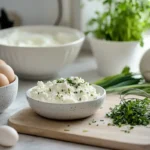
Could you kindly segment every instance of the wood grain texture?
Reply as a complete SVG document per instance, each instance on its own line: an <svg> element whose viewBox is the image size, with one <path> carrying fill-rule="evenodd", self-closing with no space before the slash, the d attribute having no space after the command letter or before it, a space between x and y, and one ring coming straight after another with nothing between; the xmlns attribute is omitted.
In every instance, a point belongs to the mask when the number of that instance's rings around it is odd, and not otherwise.
<svg viewBox="0 0 150 150"><path fill-rule="evenodd" d="M121 130L125 129L128 127L117 128L119 127L111 126L106 125L111 122L111 120L107 118L105 118L105 114L109 111L109 108L114 106L114 105L119 103L119 96L111 95L112 96L108 96L104 104L102 109L101 109L94 115L88 118L80 120L70 121L60 121L47 119L40 116L33 112L31 108L26 108L17 113L9 118L8 124L13 127L20 133L28 134L38 136L56 139L78 143L86 144L91 145L103 147L116 149L133 150L150 150L150 128L148 127L138 126L133 129L129 134L122 131ZM93 118L97 122L93 123L92 123ZM88 124L91 123L91 125Z"/></svg>

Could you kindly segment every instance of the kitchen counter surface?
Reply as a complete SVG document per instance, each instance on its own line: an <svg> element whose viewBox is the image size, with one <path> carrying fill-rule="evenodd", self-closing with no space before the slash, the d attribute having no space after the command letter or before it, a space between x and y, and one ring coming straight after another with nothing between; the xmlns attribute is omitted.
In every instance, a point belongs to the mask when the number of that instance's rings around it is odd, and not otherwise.
<svg viewBox="0 0 150 150"><path fill-rule="evenodd" d="M38 137L27 135L19 134L19 141L15 147L7 148L0 146L0 150L48 150L58 150L62 149L67 150L105 150L107 149L90 146L78 144L56 140ZM79 76L90 82L94 81L100 77L97 72L96 69L96 63L93 57L88 54L81 54L76 61L72 64L68 66L67 66L60 72L56 78L62 77L75 76ZM15 113L23 108L27 107L29 106L25 97L25 92L30 88L36 84L36 81L26 81L20 80L19 85L19 89L17 98L9 108L2 114L0 114L0 125L6 125L7 123L8 118Z"/></svg>

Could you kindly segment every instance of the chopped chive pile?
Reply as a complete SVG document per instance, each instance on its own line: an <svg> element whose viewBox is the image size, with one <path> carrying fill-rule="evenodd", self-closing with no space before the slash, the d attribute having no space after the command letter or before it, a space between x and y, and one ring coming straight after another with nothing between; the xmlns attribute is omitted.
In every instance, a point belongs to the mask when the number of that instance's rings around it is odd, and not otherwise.
<svg viewBox="0 0 150 150"><path fill-rule="evenodd" d="M131 99L127 101L128 100L121 101L121 103L120 104L115 106L112 110L112 107L110 112L105 115L113 120L113 124L118 126L121 127L123 125L131 125L131 127L129 128L133 129L133 126L138 125L142 125L147 126L150 122L150 99L148 98L144 98L143 100L139 99Z"/></svg>

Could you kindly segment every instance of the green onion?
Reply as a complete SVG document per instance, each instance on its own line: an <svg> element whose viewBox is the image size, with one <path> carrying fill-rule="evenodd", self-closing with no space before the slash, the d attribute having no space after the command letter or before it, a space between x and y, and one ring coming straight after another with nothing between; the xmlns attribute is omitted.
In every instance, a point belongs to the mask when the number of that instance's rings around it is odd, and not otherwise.
<svg viewBox="0 0 150 150"><path fill-rule="evenodd" d="M120 93L125 90L138 89L140 89L148 93L150 93L150 84L145 82L144 78L139 74L130 72L130 68L129 67L125 67L120 74L115 75L113 76L109 76L101 79L95 82L95 84L96 84L103 87L104 88L105 88L107 93ZM138 96L138 93L137 94Z"/></svg>
<svg viewBox="0 0 150 150"><path fill-rule="evenodd" d="M141 78L139 79L132 79L121 82L113 86L110 86L114 88L115 87L120 87L128 85L138 84L141 80Z"/></svg>
<svg viewBox="0 0 150 150"><path fill-rule="evenodd" d="M138 84L127 86L118 87L114 88L113 87L106 89L107 93L119 93L123 91L131 89L131 90L134 89L143 89L144 91L144 88L149 89L150 89L150 84L146 83L144 84Z"/></svg>
<svg viewBox="0 0 150 150"><path fill-rule="evenodd" d="M118 75L114 77L112 79L110 79L105 82L103 84L100 84L98 83L98 85L102 86L103 88L107 88L111 86L118 84L121 82L132 79L132 75L130 74L129 75L121 74ZM97 83L96 84L97 84Z"/></svg>

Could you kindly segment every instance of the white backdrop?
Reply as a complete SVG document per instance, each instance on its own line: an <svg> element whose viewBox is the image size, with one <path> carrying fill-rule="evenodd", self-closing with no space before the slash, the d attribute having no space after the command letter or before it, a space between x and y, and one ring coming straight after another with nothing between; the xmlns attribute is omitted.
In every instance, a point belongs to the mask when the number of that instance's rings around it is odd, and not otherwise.
<svg viewBox="0 0 150 150"><path fill-rule="evenodd" d="M15 12L21 17L23 25L27 25L42 24L54 24L55 21L57 17L58 9L57 4L57 0L0 0L0 8L4 8L9 11L13 11ZM63 0L63 4L64 12L63 18L61 24L66 25L71 25L70 14L70 0Z"/></svg>

